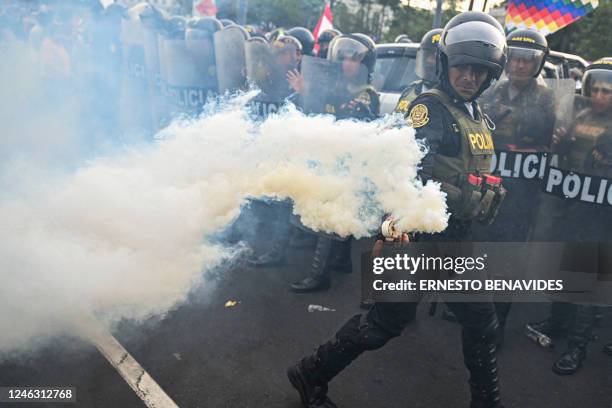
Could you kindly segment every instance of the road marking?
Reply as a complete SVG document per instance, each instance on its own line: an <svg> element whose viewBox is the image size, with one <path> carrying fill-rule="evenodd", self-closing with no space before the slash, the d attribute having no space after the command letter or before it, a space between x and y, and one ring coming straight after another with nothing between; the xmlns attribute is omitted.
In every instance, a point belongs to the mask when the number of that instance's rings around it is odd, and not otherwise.
<svg viewBox="0 0 612 408"><path fill-rule="evenodd" d="M97 323L94 328L90 333L89 338L96 346L101 353L119 373L145 404L149 408L178 408L178 406L163 390L146 371L125 349L103 326Z"/></svg>

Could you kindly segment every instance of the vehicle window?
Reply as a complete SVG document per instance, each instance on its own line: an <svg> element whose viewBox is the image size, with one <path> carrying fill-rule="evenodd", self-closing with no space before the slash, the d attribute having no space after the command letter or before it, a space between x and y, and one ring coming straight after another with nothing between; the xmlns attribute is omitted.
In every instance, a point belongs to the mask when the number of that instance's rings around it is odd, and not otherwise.
<svg viewBox="0 0 612 408"><path fill-rule="evenodd" d="M377 59L374 72L373 84L378 91L388 93L400 93L404 88L417 79L415 72L415 58L408 56L390 56L388 57L381 57Z"/></svg>

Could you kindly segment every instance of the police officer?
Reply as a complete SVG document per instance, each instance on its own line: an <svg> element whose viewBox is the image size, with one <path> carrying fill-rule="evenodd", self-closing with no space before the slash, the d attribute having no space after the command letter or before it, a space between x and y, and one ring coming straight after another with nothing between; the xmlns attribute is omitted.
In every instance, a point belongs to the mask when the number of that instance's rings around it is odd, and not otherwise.
<svg viewBox="0 0 612 408"><path fill-rule="evenodd" d="M448 194L447 202L452 213L447 230L439 234L424 235L421 239L455 241L464 238L474 218L489 217L494 209L475 204L479 209L476 216L472 205L475 189L470 188L473 173L478 173L487 179L493 148L489 127L475 99L502 73L506 59L506 40L500 24L491 16L478 12L466 12L451 19L445 28L439 44L438 63L439 85L416 98L411 105L409 117L419 139L424 139L430 148L422 164L422 178L437 180ZM304 407L333 407L337 406L327 397L327 384L364 351L378 349L394 337L398 336L415 317L418 302L378 303L366 314L354 316L338 331L332 340L318 347L314 354L306 357L287 371L292 385L299 391ZM470 372L471 408L501 407L497 370L495 343L498 325L493 303L449 303L463 327L462 335L464 360ZM491 178L486 184L496 182Z"/></svg>
<svg viewBox="0 0 612 408"><path fill-rule="evenodd" d="M502 81L490 92L483 96L482 107L497 126L493 133L494 141L497 148L506 149L510 146L545 149L549 149L555 121L554 108L554 96L553 91L537 79L543 67L549 50L546 38L538 32L526 29L513 31L507 38L508 47L508 61L505 71L508 79Z"/></svg>
<svg viewBox="0 0 612 408"><path fill-rule="evenodd" d="M489 115L495 124L495 129L492 133L499 162L512 163L507 157L533 152L549 152L552 135L555 123L555 100L553 91L538 79L549 51L547 41L543 35L535 31L520 28L507 35L508 59L505 70L507 78L501 81L492 89L485 93L481 99L482 108L485 114ZM509 177L504 177L504 186L509 192L492 227L477 227L473 230L472 239L478 241L527 242L531 230L538 207L540 184L538 179L529 180ZM511 307L511 302L496 302L502 340L506 321ZM525 260L517 260L515 266L522 269L520 263ZM448 320L450 314L446 313L442 316Z"/></svg>
<svg viewBox="0 0 612 408"><path fill-rule="evenodd" d="M340 30L333 29L329 29L320 33L317 39L317 43L319 47L318 49L317 56L324 59L327 58L328 49L331 42L334 38L341 34Z"/></svg>
<svg viewBox="0 0 612 408"><path fill-rule="evenodd" d="M331 88L319 93L324 94L322 104L324 113L329 113L340 119L346 119L351 118L368 121L377 118L379 114L379 98L375 89L370 85L375 63L376 56L373 41L364 35L350 34L337 36L331 43L326 59L341 71L339 77ZM326 235L318 235L314 255L308 275L303 279L293 283L290 289L296 292L310 292L329 288L332 270L350 273L352 269L350 254L351 242L350 238L342 240ZM297 71L289 74L291 86L300 94L304 92L304 79Z"/></svg>
<svg viewBox="0 0 612 408"><path fill-rule="evenodd" d="M575 119L569 129L558 128L553 137L553 148L560 156L560 167L577 173L603 177L608 179L612 177L612 58L602 58L587 67L582 78L582 95L588 99L588 106L576 114ZM526 329L542 333L552 338L564 335L568 337L568 348L553 365L553 371L558 374L572 374L579 370L586 355L587 347L592 337L592 331L595 321L596 308L592 305L563 302L552 302L549 318L542 321L528 324ZM599 206L588 203L563 201L562 221L550 235L568 237L574 241L610 242L612 238L608 225L612 222L612 212L608 206Z"/></svg>
<svg viewBox="0 0 612 408"><path fill-rule="evenodd" d="M302 46L302 54L305 55L312 56L315 44L315 40L313 34L307 29L303 27L295 27L286 31L286 35L292 36L296 38L300 42Z"/></svg>
<svg viewBox="0 0 612 408"><path fill-rule="evenodd" d="M268 46L263 38L251 38L247 43L247 76L262 90L251 102L252 110L258 119L264 119L269 115L278 111L292 91L287 81L287 73L297 69L301 48L300 42L294 37L287 35L281 35L272 42L269 47L270 53L264 52L257 52L258 49L268 50ZM248 262L253 266L267 266L280 264L284 261L289 237L289 220L292 206L286 201L270 203L256 200L251 203L251 210L259 220L261 225L271 228L271 245L266 251L251 258ZM253 46L255 41L259 44L255 49ZM255 56L257 61L253 62Z"/></svg>
<svg viewBox="0 0 612 408"><path fill-rule="evenodd" d="M332 42L329 49L327 59L341 65L342 74L336 84L334 92L328 93L328 99L325 106L325 111L334 115L339 119L353 118L363 120L373 120L379 116L380 106L378 94L371 84L376 59L375 44L372 39L363 34L349 34L336 37Z"/></svg>
<svg viewBox="0 0 612 408"><path fill-rule="evenodd" d="M434 87L438 81L436 73L436 52L438 43L443 29L434 29L429 31L423 36L417 52L416 60L415 73L420 79L413 82L404 89L401 94L395 109L395 112L401 113L407 115L410 104L415 98L423 92Z"/></svg>
<svg viewBox="0 0 612 408"><path fill-rule="evenodd" d="M401 34L396 37L394 41L396 43L413 43L413 41L405 34Z"/></svg>

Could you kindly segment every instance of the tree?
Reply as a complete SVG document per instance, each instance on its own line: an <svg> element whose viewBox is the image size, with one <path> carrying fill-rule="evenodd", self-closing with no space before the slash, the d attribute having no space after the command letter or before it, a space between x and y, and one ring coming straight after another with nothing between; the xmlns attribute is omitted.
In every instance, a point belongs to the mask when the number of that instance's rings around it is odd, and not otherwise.
<svg viewBox="0 0 612 408"><path fill-rule="evenodd" d="M259 25L268 29L279 27L291 28L297 26L303 26L311 30L313 29L325 5L325 0L248 0L247 24L252 24ZM237 0L224 0L217 2L218 12L217 18L229 18L236 21L237 15Z"/></svg>
<svg viewBox="0 0 612 408"><path fill-rule="evenodd" d="M394 10L393 17L389 29L383 37L383 40L390 42L396 37L401 34L405 34L415 42L419 42L421 38L427 31L431 30L433 25L434 13L429 10L418 9L401 5ZM442 26L451 18L459 13L456 8L456 1L447 2L447 7L442 14Z"/></svg>

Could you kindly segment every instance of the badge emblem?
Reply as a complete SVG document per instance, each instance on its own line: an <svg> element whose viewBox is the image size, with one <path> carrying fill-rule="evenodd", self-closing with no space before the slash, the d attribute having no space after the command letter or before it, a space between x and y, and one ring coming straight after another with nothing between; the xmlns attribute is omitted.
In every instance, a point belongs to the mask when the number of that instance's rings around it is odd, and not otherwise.
<svg viewBox="0 0 612 408"><path fill-rule="evenodd" d="M426 125L429 121L428 112L428 108L423 104L418 104L411 109L409 118L411 126L414 128L419 128Z"/></svg>

